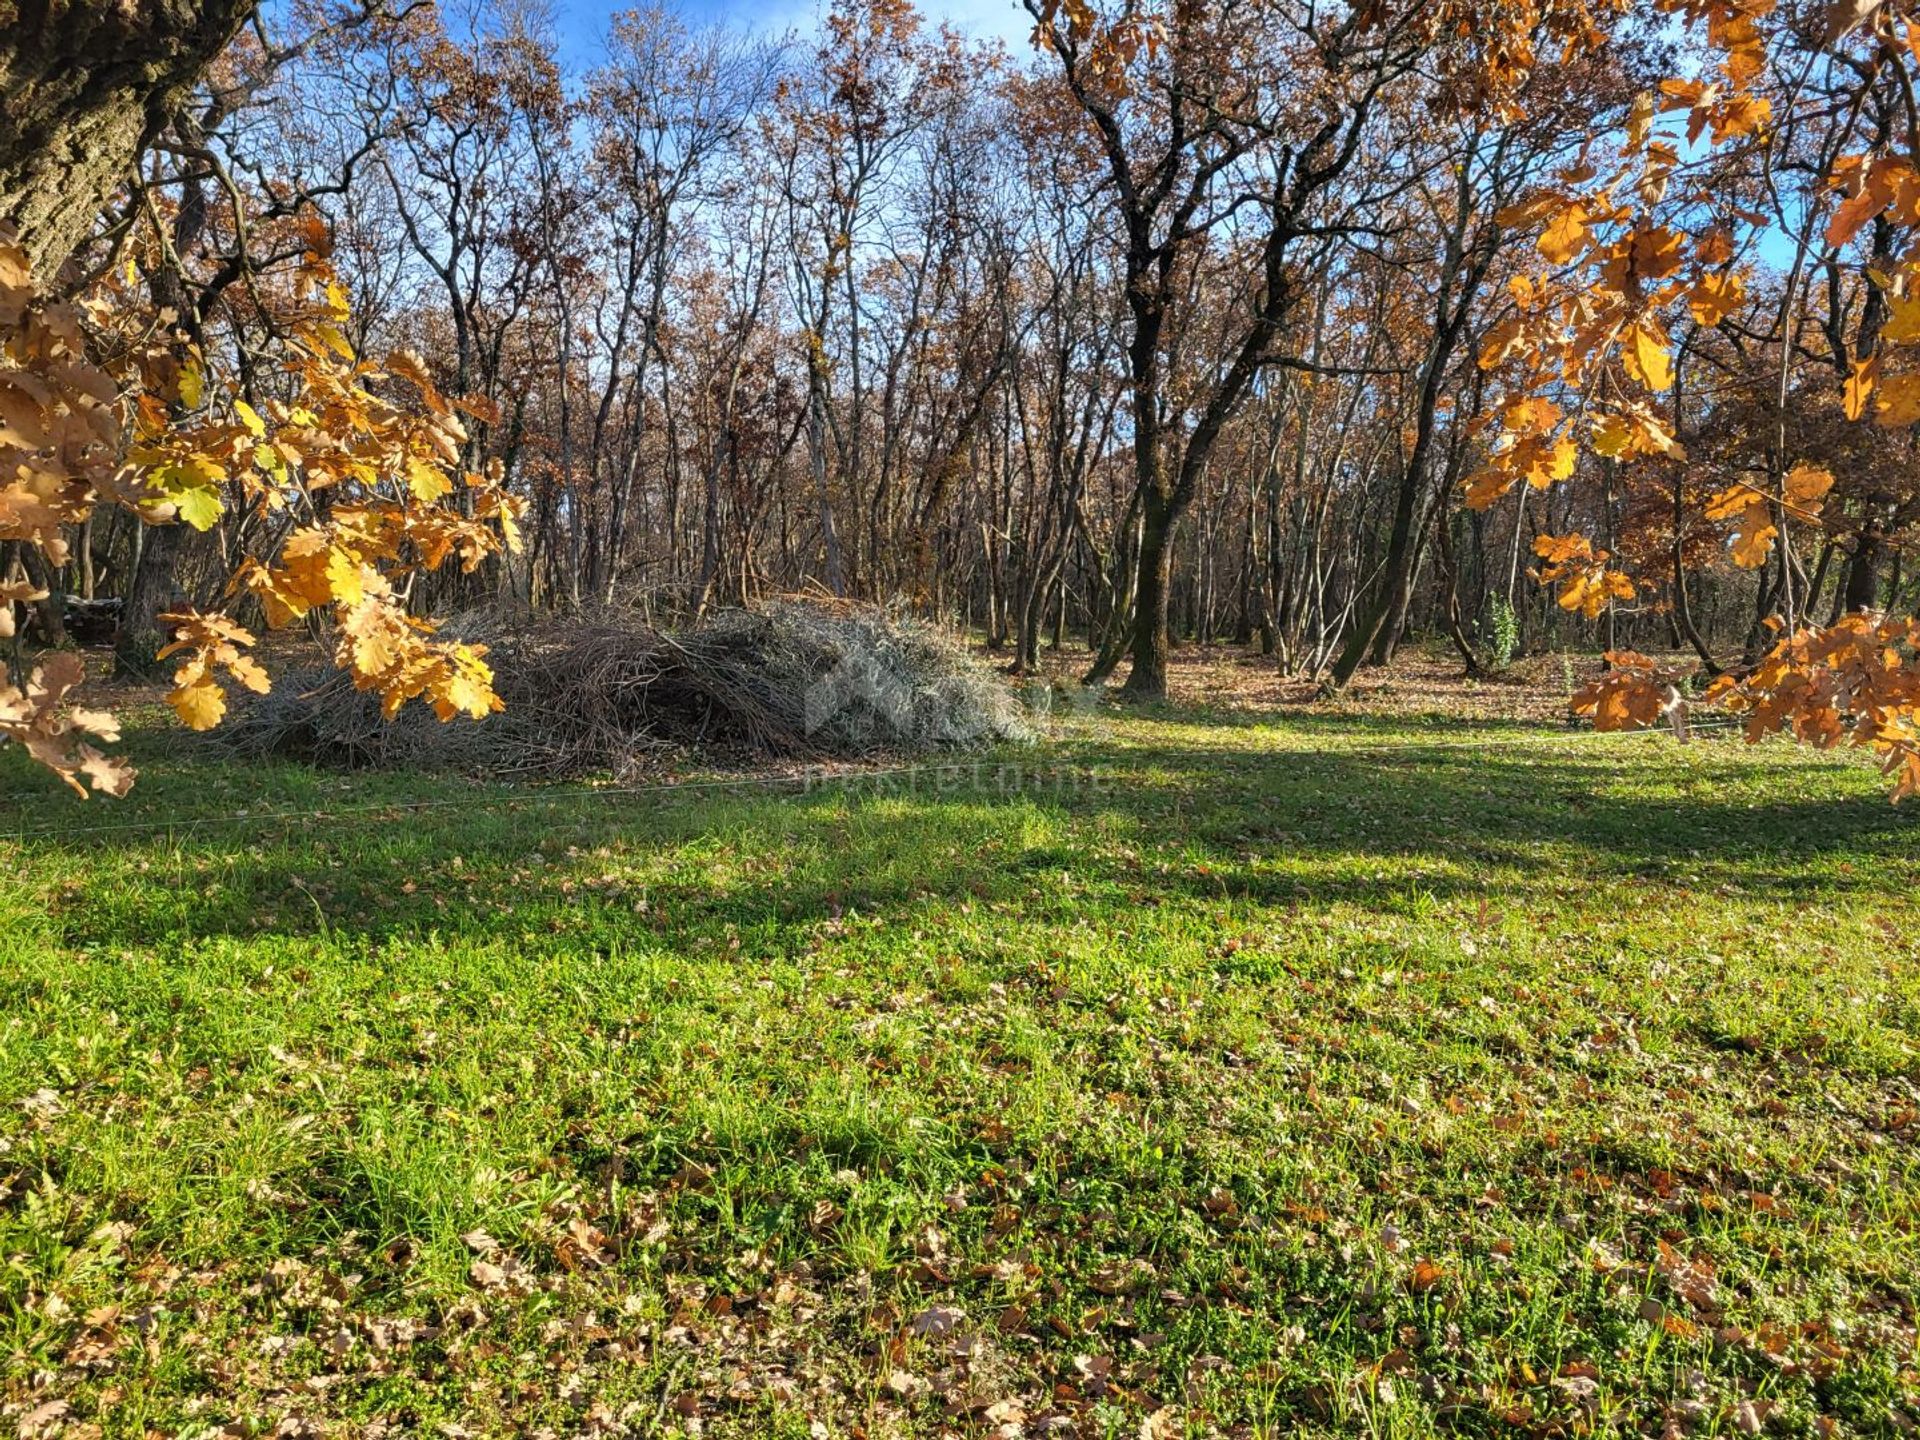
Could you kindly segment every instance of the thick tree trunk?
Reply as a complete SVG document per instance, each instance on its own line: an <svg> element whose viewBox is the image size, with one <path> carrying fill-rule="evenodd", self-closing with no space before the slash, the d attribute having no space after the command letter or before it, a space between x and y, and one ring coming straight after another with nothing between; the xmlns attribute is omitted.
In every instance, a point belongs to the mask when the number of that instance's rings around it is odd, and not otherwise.
<svg viewBox="0 0 1920 1440"><path fill-rule="evenodd" d="M14 226L41 274L52 274L87 235L104 198L124 177L175 106L255 6L251 0L0 0L0 222Z"/></svg>
<svg viewBox="0 0 1920 1440"><path fill-rule="evenodd" d="M1878 602L1878 574L1881 546L1876 514L1877 502L1869 501L1867 513L1850 559L1842 596L1843 612L1873 611Z"/></svg>
<svg viewBox="0 0 1920 1440"><path fill-rule="evenodd" d="M1426 541L1431 532L1432 516L1439 507L1429 508L1429 519L1414 544L1410 572L1405 582L1396 587L1387 613L1373 643L1368 659L1370 665L1383 668L1391 664L1405 636L1412 619L1414 594L1420 584L1424 566Z"/></svg>
<svg viewBox="0 0 1920 1440"><path fill-rule="evenodd" d="M117 667L122 674L141 679L154 673L157 651L170 640L158 617L173 607L176 599L175 565L187 529L181 523L147 527L125 601L115 645Z"/></svg>
<svg viewBox="0 0 1920 1440"><path fill-rule="evenodd" d="M1173 533L1177 517L1176 506L1156 489L1148 489L1143 497L1143 523L1141 529L1135 614L1131 646L1132 667L1122 691L1132 697L1154 699L1165 697L1170 648L1169 625Z"/></svg>

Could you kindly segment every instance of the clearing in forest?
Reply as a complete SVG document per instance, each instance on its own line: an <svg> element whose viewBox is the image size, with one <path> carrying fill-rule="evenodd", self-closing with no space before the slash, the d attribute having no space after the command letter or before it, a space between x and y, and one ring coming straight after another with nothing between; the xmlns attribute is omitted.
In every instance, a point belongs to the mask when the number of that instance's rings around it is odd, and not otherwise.
<svg viewBox="0 0 1920 1440"><path fill-rule="evenodd" d="M1920 1199L1920 830L1867 767L1786 747L1602 735L1511 717L1498 687L1449 691L1417 664L1334 716L1248 693L1248 666L1182 667L1169 707L1067 715L1041 744L954 769L817 784L614 793L228 764L136 735L143 780L123 804L50 817L23 759L2 754L0 1250L5 1256L7 1395L22 1433L185 1434L1229 1435L1626 1432L1891 1434L1920 1420L1914 1333Z"/></svg>

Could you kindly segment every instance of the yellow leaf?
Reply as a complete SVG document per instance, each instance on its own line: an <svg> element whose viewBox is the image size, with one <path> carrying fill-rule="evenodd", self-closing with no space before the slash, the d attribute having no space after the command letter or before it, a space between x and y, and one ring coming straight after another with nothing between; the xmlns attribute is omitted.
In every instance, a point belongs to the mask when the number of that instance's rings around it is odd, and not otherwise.
<svg viewBox="0 0 1920 1440"><path fill-rule="evenodd" d="M217 490L211 486L201 486L182 490L173 497L178 517L197 531L205 532L218 522L224 510L224 504Z"/></svg>
<svg viewBox="0 0 1920 1440"><path fill-rule="evenodd" d="M1714 327L1737 309L1744 297L1744 284L1737 276L1714 274L1702 275L1689 293L1689 307L1695 322L1704 327Z"/></svg>
<svg viewBox="0 0 1920 1440"><path fill-rule="evenodd" d="M1644 280L1659 280L1671 275L1682 263L1680 235L1665 227L1653 226L1636 230L1632 242L1633 273Z"/></svg>
<svg viewBox="0 0 1920 1440"><path fill-rule="evenodd" d="M1571 439L1561 438L1528 468L1526 478L1535 489L1546 489L1556 482L1567 478L1573 473L1578 457L1578 448Z"/></svg>
<svg viewBox="0 0 1920 1440"><path fill-rule="evenodd" d="M1551 192L1542 192L1534 195L1523 201L1508 205L1495 212L1496 224L1506 228L1512 228L1533 223L1551 212L1560 198Z"/></svg>
<svg viewBox="0 0 1920 1440"><path fill-rule="evenodd" d="M1596 731L1614 731L1642 729L1659 723L1668 703L1669 686L1654 669L1652 662L1626 652L1610 652L1608 658L1615 668L1584 687L1573 697L1572 708L1576 714L1592 714Z"/></svg>
<svg viewBox="0 0 1920 1440"><path fill-rule="evenodd" d="M266 424L253 407L243 400L235 400L234 405L235 412L250 433L258 439L266 435Z"/></svg>
<svg viewBox="0 0 1920 1440"><path fill-rule="evenodd" d="M1584 535L1574 533L1559 537L1543 534L1537 537L1534 544L1534 553L1554 566L1590 559L1593 554L1590 540Z"/></svg>
<svg viewBox="0 0 1920 1440"><path fill-rule="evenodd" d="M193 730L207 730L217 725L225 713L226 700L223 688L211 680L202 679L179 687L167 694L166 701L175 709L183 723Z"/></svg>
<svg viewBox="0 0 1920 1440"><path fill-rule="evenodd" d="M265 694L272 688L267 673L259 664L247 656L236 654L226 661L227 668L235 680L256 693Z"/></svg>
<svg viewBox="0 0 1920 1440"><path fill-rule="evenodd" d="M1789 503L1804 511L1816 511L1834 483L1834 476L1825 468L1802 463L1794 467L1785 478L1785 492Z"/></svg>
<svg viewBox="0 0 1920 1440"><path fill-rule="evenodd" d="M336 326L325 324L314 326L314 332L321 341L343 359L351 363L355 358L351 344Z"/></svg>
<svg viewBox="0 0 1920 1440"><path fill-rule="evenodd" d="M1683 460L1687 458L1686 449L1660 421L1644 411L1637 411L1633 417L1638 430L1637 448L1650 453L1658 453L1672 459Z"/></svg>
<svg viewBox="0 0 1920 1440"><path fill-rule="evenodd" d="M209 456L196 452L178 461L160 466L153 473L151 479L160 490L169 496L175 496L179 491L213 487L226 479L226 472L223 466Z"/></svg>
<svg viewBox="0 0 1920 1440"><path fill-rule="evenodd" d="M1655 320L1647 316L1633 327L1623 354L1624 363L1629 374L1652 391L1665 392L1673 383L1669 342Z"/></svg>
<svg viewBox="0 0 1920 1440"><path fill-rule="evenodd" d="M1882 377L1878 387L1876 423L1888 427L1906 426L1920 420L1920 374L1908 373Z"/></svg>
<svg viewBox="0 0 1920 1440"><path fill-rule="evenodd" d="M1850 174L1852 190L1830 219L1826 232L1827 245L1837 247L1846 244L1869 219L1885 208L1891 197L1893 174L1885 157L1863 167L1860 162L1865 157L1847 157L1831 168L1834 175Z"/></svg>
<svg viewBox="0 0 1920 1440"><path fill-rule="evenodd" d="M1766 562L1777 530L1772 521L1767 496L1742 483L1718 493L1709 500L1704 513L1709 520L1730 523L1731 558L1738 567L1751 569L1758 568Z"/></svg>
<svg viewBox="0 0 1920 1440"><path fill-rule="evenodd" d="M452 484L442 467L419 455L409 455L407 459L407 485L414 499L421 504L431 504L451 492Z"/></svg>
<svg viewBox="0 0 1920 1440"><path fill-rule="evenodd" d="M451 662L446 677L430 689L430 697L439 718L444 722L463 713L477 720L505 708L491 686L492 672L475 650L463 646L455 648L449 658Z"/></svg>
<svg viewBox="0 0 1920 1440"><path fill-rule="evenodd" d="M204 374L197 360L189 359L181 365L177 380L177 395L182 406L189 411L199 408L204 396Z"/></svg>
<svg viewBox="0 0 1920 1440"><path fill-rule="evenodd" d="M1541 234L1537 243L1541 253L1551 264L1566 264L1580 251L1587 235L1588 212L1583 204L1574 200L1563 207Z"/></svg>
<svg viewBox="0 0 1920 1440"><path fill-rule="evenodd" d="M1543 583L1564 582L1557 601L1563 609L1583 612L1589 619L1598 618L1613 599L1632 599L1636 592L1632 581L1625 573L1605 567L1610 555L1606 550L1595 551L1587 537L1576 532L1564 536L1540 535L1535 541L1534 552L1549 564L1533 576Z"/></svg>
<svg viewBox="0 0 1920 1440"><path fill-rule="evenodd" d="M1631 453L1635 446L1636 430L1625 418L1617 414L1610 413L1600 416L1593 424L1593 441L1595 450L1604 457L1621 458Z"/></svg>
<svg viewBox="0 0 1920 1440"><path fill-rule="evenodd" d="M1878 374L1878 357L1862 361L1855 361L1851 366L1851 372L1844 386L1843 401L1846 417L1850 420L1858 420L1865 413L1868 398L1874 388Z"/></svg>
<svg viewBox="0 0 1920 1440"><path fill-rule="evenodd" d="M1465 481L1465 502L1469 509L1480 511L1488 509L1511 490L1517 478L1510 472L1491 468L1476 472Z"/></svg>
<svg viewBox="0 0 1920 1440"><path fill-rule="evenodd" d="M403 621L378 600L370 599L344 609L339 619L345 657L361 680L376 680L392 669L402 656L401 642L412 643L405 632Z"/></svg>
<svg viewBox="0 0 1920 1440"><path fill-rule="evenodd" d="M517 554L523 550L522 532L518 520L524 501L523 497L513 496L507 498L512 503L501 506L497 513L503 543L509 552Z"/></svg>
<svg viewBox="0 0 1920 1440"><path fill-rule="evenodd" d="M1687 459L1687 448L1674 438L1671 432L1644 407L1636 405L1624 410L1610 411L1593 421L1593 449L1610 459L1623 460L1636 455L1664 455L1674 461Z"/></svg>
<svg viewBox="0 0 1920 1440"><path fill-rule="evenodd" d="M1881 338L1891 343L1904 343L1920 340L1920 293L1904 296L1886 296L1889 316L1881 332Z"/></svg>
<svg viewBox="0 0 1920 1440"><path fill-rule="evenodd" d="M1593 585L1589 572L1581 571L1570 576L1563 587L1558 600L1560 607L1569 611L1580 610L1590 611L1590 617L1596 617L1604 605L1603 592Z"/></svg>
<svg viewBox="0 0 1920 1440"><path fill-rule="evenodd" d="M1716 107L1713 122L1715 144L1753 133L1764 127L1771 117L1771 101L1764 96L1742 95L1729 98Z"/></svg>
<svg viewBox="0 0 1920 1440"><path fill-rule="evenodd" d="M360 605L365 595L361 561L348 551L335 547L327 552L325 571L326 585L335 603L350 607Z"/></svg>

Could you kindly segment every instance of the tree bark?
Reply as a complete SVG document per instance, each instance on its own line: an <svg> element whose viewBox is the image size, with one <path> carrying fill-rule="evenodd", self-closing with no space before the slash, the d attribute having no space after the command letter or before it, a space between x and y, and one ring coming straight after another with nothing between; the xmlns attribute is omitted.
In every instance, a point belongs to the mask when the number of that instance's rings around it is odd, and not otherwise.
<svg viewBox="0 0 1920 1440"><path fill-rule="evenodd" d="M1868 499L1864 520L1849 562L1842 598L1842 610L1846 613L1875 610L1878 599L1878 573L1881 545L1877 513L1880 504L1877 499Z"/></svg>
<svg viewBox="0 0 1920 1440"><path fill-rule="evenodd" d="M147 527L122 610L121 623L115 638L116 666L122 675L143 679L155 673L157 652L170 639L158 617L173 607L176 595L175 565L188 527L178 523Z"/></svg>
<svg viewBox="0 0 1920 1440"><path fill-rule="evenodd" d="M1363 663L1391 614L1407 605L1410 594L1414 552L1414 523L1423 473L1410 463L1405 469L1396 493L1394 518L1390 536L1385 578L1380 592L1349 637L1329 676L1328 688L1336 692L1345 688Z"/></svg>
<svg viewBox="0 0 1920 1440"><path fill-rule="evenodd" d="M1136 698L1159 699L1166 695L1170 646L1168 604L1171 585L1172 533L1178 518L1177 507L1156 489L1148 489L1144 495L1134 627L1131 642L1132 669L1122 691Z"/></svg>
<svg viewBox="0 0 1920 1440"><path fill-rule="evenodd" d="M17 229L37 271L50 276L88 235L102 202L123 179L181 99L254 8L254 0L0 0L0 221Z"/></svg>

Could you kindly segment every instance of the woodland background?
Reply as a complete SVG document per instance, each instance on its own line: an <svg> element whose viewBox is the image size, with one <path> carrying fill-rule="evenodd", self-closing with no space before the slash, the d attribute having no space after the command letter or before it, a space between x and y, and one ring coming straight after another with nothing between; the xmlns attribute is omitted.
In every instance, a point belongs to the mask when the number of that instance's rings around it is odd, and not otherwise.
<svg viewBox="0 0 1920 1440"><path fill-rule="evenodd" d="M290 276L317 242L339 276L354 354L413 351L441 390L477 403L459 464L498 472L524 506L525 549L471 575L419 575L407 603L419 615L497 603L561 614L615 604L671 621L800 589L896 603L979 633L1021 671L1045 644L1086 643L1094 676L1119 667L1142 614L1164 607L1173 638L1254 644L1284 671L1343 683L1417 629L1448 636L1470 670L1551 645L1689 651L1714 671L1761 656L1781 609L1813 622L1909 602L1920 579L1904 559L1920 504L1909 434L1848 423L1839 390L1859 345L1885 322L1866 271L1895 244L1886 217L1859 243L1795 248L1821 198L1800 181L1857 134L1895 123L1898 80L1836 67L1770 140L1764 170L1686 148L1687 184L1746 219L1721 267L1732 287L1674 335L1670 386L1656 406L1669 453L1623 461L1594 451L1507 497L1471 495L1508 398L1479 362L1550 248L1518 204L1618 141L1633 100L1683 63L1684 32L1657 18L1608 47L1526 76L1502 106L1460 111L1430 46L1354 42L1360 89L1324 110L1322 134L1290 139L1301 96L1275 78L1299 32L1224 16L1175 42L1244 83L1231 115L1171 89L1107 93L1092 46L1068 60L969 41L892 0L843 0L785 39L694 26L662 9L615 16L594 64L535 6L282 7L242 29L122 186L79 261L162 303L259 409L291 389L272 353ZM266 539L258 512L236 503L204 532L102 511L57 568L17 545L55 640L62 594L127 597L120 651L137 666L165 639L160 612L221 606L235 558ZM1830 467L1838 487L1800 540L1735 565L1715 498L1768 467L1785 430L1793 460ZM1542 537L1588 536L1639 584L1570 595L1531 583ZM1133 657L1136 688L1161 689L1159 665Z"/></svg>

